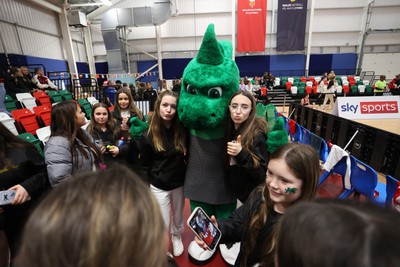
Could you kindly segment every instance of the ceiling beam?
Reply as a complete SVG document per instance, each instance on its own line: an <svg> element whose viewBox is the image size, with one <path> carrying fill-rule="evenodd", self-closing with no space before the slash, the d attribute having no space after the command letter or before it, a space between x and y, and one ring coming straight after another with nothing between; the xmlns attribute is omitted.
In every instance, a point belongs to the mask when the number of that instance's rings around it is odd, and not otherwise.
<svg viewBox="0 0 400 267"><path fill-rule="evenodd" d="M60 14L62 13L62 9L61 8L50 3L46 1L42 0L29 0L34 3L42 6L53 11L58 12L56 13Z"/></svg>

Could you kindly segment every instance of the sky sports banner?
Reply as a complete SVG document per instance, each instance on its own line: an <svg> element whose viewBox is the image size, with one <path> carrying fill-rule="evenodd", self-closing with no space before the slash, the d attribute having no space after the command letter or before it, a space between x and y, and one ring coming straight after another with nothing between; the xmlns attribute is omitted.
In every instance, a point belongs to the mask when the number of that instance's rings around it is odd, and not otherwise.
<svg viewBox="0 0 400 267"><path fill-rule="evenodd" d="M267 0L238 0L237 14L237 52L261 52L265 51L266 20Z"/></svg>
<svg viewBox="0 0 400 267"><path fill-rule="evenodd" d="M278 0L278 10L277 33L277 51L285 51L304 50L305 40L305 32L307 12L307 0Z"/></svg>
<svg viewBox="0 0 400 267"><path fill-rule="evenodd" d="M335 103L333 114L343 118L352 119L400 119L400 96L377 96L373 97L338 97Z"/></svg>

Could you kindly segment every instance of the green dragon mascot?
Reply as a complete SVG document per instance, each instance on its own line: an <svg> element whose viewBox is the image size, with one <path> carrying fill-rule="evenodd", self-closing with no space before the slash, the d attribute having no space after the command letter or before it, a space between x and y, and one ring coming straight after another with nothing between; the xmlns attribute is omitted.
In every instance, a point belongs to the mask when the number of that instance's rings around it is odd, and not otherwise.
<svg viewBox="0 0 400 267"><path fill-rule="evenodd" d="M239 84L239 72L236 64L232 59L232 44L228 41L217 41L213 24L210 24L207 29L197 56L189 62L183 73L182 84L178 108L178 115L183 124L190 130L189 157L184 187L185 198L189 198L192 210L198 206L202 207L208 215L214 214L219 219L228 217L236 208L236 198L229 188L226 181L224 165L224 156L226 152L224 136L226 111L232 94L238 90ZM213 252L205 251L193 241L190 245L188 250L190 259L196 263L201 265L211 259Z"/></svg>

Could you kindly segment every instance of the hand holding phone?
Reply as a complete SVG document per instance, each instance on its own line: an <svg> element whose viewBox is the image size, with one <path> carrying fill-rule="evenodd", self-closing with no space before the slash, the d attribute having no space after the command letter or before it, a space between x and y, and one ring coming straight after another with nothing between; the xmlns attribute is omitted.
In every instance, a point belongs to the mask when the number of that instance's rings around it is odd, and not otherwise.
<svg viewBox="0 0 400 267"><path fill-rule="evenodd" d="M0 205L7 205L11 204L14 199L16 192L16 190L3 190L5 191L0 191Z"/></svg>
<svg viewBox="0 0 400 267"><path fill-rule="evenodd" d="M210 250L214 250L218 244L221 237L221 232L216 225L209 217L204 211L204 210L197 206L188 219L187 224L189 227L201 241L203 241L206 246Z"/></svg>

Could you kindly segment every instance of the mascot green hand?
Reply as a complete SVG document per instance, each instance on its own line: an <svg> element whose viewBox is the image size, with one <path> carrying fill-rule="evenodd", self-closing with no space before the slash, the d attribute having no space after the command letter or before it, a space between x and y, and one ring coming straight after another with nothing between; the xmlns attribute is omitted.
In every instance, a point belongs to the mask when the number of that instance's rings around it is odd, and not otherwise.
<svg viewBox="0 0 400 267"><path fill-rule="evenodd" d="M130 119L130 124L131 124L130 128L130 132L133 139L137 141L139 141L141 138L143 133L148 129L148 125L147 123L142 121L137 117L134 117Z"/></svg>
<svg viewBox="0 0 400 267"><path fill-rule="evenodd" d="M268 152L271 153L277 149L279 147L288 143L288 134L284 127L284 119L283 117L279 117L275 122L275 123L270 132L268 132L267 147Z"/></svg>

